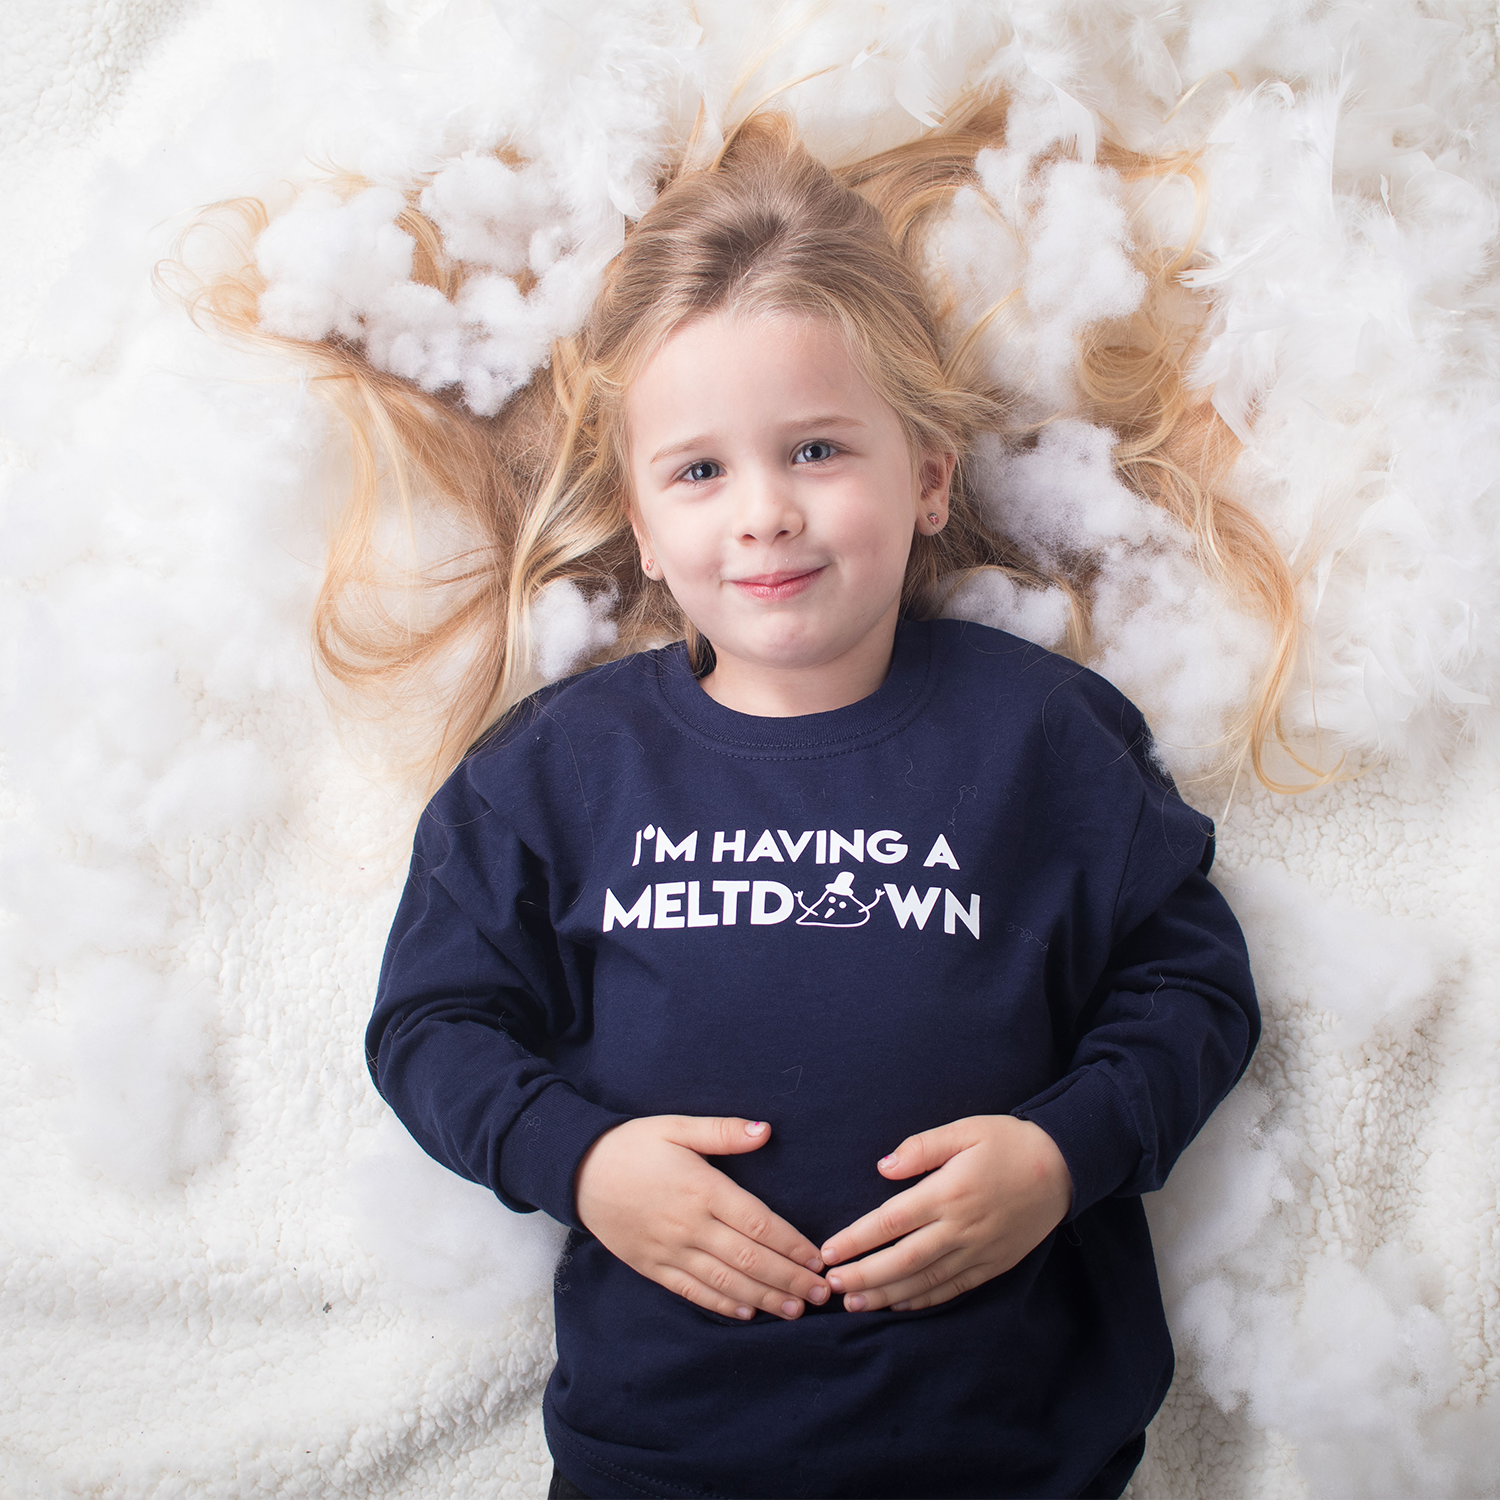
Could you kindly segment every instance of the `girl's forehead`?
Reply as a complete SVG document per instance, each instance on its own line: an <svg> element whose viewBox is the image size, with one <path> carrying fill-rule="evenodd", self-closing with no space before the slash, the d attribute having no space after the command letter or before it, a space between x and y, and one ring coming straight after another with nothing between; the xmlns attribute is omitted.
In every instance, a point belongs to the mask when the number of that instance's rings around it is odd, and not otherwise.
<svg viewBox="0 0 1500 1500"><path fill-rule="evenodd" d="M708 314L678 325L643 363L626 388L626 413L631 425L671 423L688 412L723 408L742 411L746 417L812 402L861 409L883 403L850 350L841 328L830 319L795 312L745 313L727 311Z"/></svg>
<svg viewBox="0 0 1500 1500"><path fill-rule="evenodd" d="M710 358L772 352L787 357L808 351L825 357L834 352L840 360L850 360L850 353L841 328L833 318L789 309L722 308L685 319L666 331L640 365L636 379L660 359L689 350Z"/></svg>

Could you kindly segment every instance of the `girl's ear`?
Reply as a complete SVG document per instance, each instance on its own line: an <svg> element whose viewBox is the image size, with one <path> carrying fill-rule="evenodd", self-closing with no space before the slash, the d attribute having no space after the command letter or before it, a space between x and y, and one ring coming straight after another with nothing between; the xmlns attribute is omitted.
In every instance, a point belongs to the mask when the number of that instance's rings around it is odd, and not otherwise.
<svg viewBox="0 0 1500 1500"><path fill-rule="evenodd" d="M657 577L657 572L651 542L632 506L629 516L630 525L640 553L642 570L649 577Z"/></svg>
<svg viewBox="0 0 1500 1500"><path fill-rule="evenodd" d="M933 536L947 524L952 479L957 460L957 453L929 451L922 456L917 471L918 495L918 532Z"/></svg>

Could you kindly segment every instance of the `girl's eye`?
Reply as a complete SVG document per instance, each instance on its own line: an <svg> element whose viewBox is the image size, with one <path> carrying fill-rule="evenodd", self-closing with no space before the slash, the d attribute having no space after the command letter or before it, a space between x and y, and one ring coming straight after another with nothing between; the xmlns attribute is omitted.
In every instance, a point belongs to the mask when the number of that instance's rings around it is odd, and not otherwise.
<svg viewBox="0 0 1500 1500"><path fill-rule="evenodd" d="M679 477L693 483L702 483L717 477L721 471L721 466L716 461L708 460L700 460L690 465L683 471Z"/></svg>
<svg viewBox="0 0 1500 1500"><path fill-rule="evenodd" d="M805 463L816 463L824 461L834 456L838 450L832 443L822 440L815 440L802 445L797 451L794 462Z"/></svg>

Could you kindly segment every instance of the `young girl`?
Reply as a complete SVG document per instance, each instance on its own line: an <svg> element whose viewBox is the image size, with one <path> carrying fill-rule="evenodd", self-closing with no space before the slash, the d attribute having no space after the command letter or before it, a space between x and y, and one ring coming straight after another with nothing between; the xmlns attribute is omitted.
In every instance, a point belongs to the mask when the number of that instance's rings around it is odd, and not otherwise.
<svg viewBox="0 0 1500 1500"><path fill-rule="evenodd" d="M462 758L422 816L366 1042L374 1082L426 1151L519 1211L541 1209L571 1227L555 1286L558 1361L544 1396L555 1496L1118 1496L1136 1465L1173 1368L1140 1193L1154 1189L1247 1064L1259 1026L1244 946L1231 913L1208 880L1212 827L1175 795L1139 713L1105 681L1066 659L994 629L933 617L952 584L980 566L1039 581L979 511L963 479L976 434L1005 428L1005 406L980 376L974 339L944 355L915 264L922 216L970 176L974 151L999 139L1003 109L990 105L941 134L833 174L775 117L742 125L712 167L680 171L628 236L584 329L494 423L478 423L339 352L340 368L488 542L440 577L449 610L417 638L351 647L353 563L332 575L319 622L326 658L347 675L441 651L483 621L440 753ZM1124 341L1100 359L1155 361L1137 389L1120 463L1175 478L1154 497L1196 507L1211 546L1231 536L1257 577L1275 574L1270 543L1200 488L1181 456L1196 450L1161 342ZM650 643L526 697L532 603L559 578L614 595L621 650Z"/></svg>

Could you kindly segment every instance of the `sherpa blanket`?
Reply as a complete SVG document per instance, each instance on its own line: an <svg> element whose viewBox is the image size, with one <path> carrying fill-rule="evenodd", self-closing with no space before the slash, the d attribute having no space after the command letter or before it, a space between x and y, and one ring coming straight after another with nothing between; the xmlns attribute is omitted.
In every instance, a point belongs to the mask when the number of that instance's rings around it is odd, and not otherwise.
<svg viewBox="0 0 1500 1500"><path fill-rule="evenodd" d="M360 1041L416 805L368 741L331 720L312 681L306 623L342 459L337 425L286 362L205 335L151 276L200 205L252 193L269 206L267 314L290 333L342 329L402 373L497 403L577 316L624 221L648 202L652 170L703 103L710 119L782 87L815 149L837 156L925 129L963 89L990 79L1012 90L1011 139L935 240L934 256L972 311L1020 286L1019 315L991 355L1043 393L1066 391L1078 331L1132 304L1121 184L1094 164L1101 130L1147 150L1200 149L1209 199L1192 286L1213 305L1197 373L1245 447L1232 481L1294 560L1307 632L1289 722L1353 775L1304 796L1192 780L1265 650L1264 635L1203 577L1182 537L1113 482L1104 434L1064 421L1002 476L1019 529L1097 559L1098 667L1144 706L1185 785L1220 821L1218 877L1248 932L1267 1026L1253 1069L1149 1205L1180 1368L1130 1493L1136 1497L1494 1496L1500 1471L1500 1017L1494 908L1500 823L1500 382L1495 255L1500 154L1493 9L1477 0L938 0L774 5L768 0L8 0L0 9L4 731L0 1484L5 1496L541 1496L548 1472L537 1407L551 1359L549 1279L561 1232L433 1166L393 1123L365 1077ZM439 311L405 295L410 249L392 223L401 190L422 178L449 239L500 265L535 228L560 227L562 252L531 299ZM1056 611L994 591L966 599L973 614L1048 639ZM504 142L534 164L531 197L501 205L480 160ZM602 624L560 599L545 652L558 671ZM1179 182L1150 206L1165 237L1186 233L1193 205ZM351 199L317 188L338 169L372 185ZM1076 165L1037 174L1035 155L1061 139Z"/></svg>

